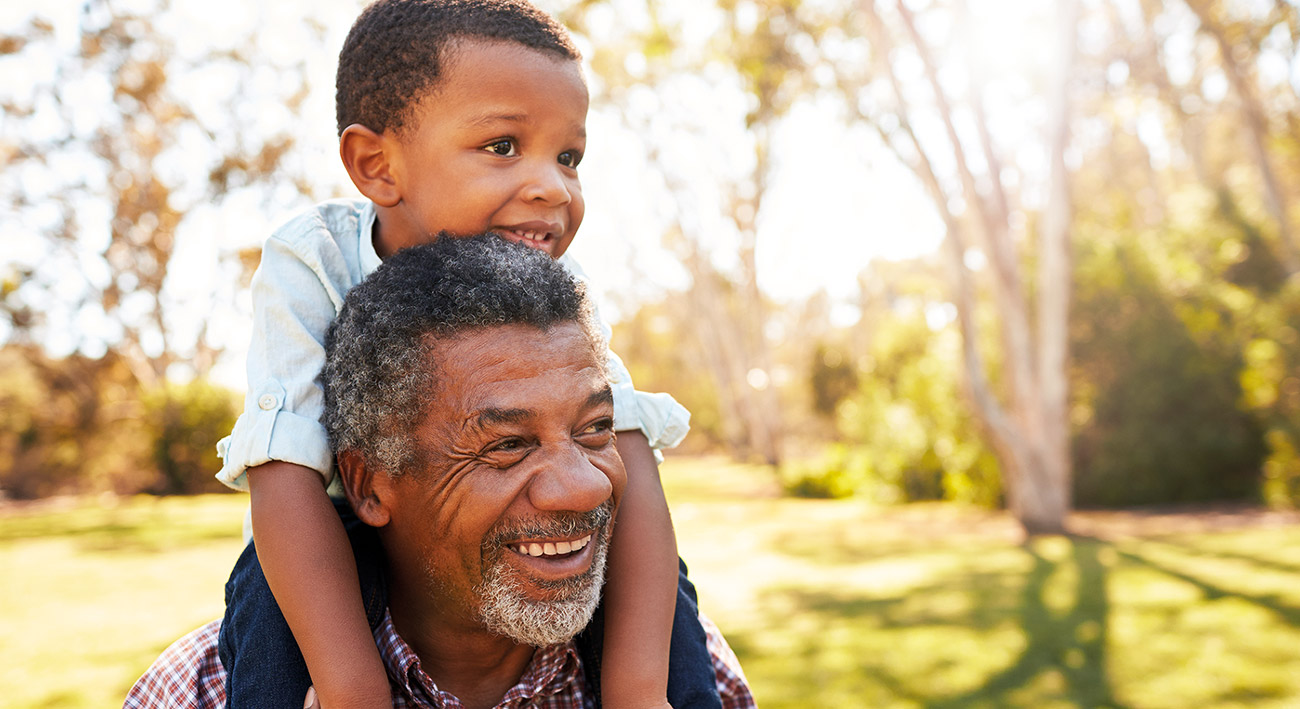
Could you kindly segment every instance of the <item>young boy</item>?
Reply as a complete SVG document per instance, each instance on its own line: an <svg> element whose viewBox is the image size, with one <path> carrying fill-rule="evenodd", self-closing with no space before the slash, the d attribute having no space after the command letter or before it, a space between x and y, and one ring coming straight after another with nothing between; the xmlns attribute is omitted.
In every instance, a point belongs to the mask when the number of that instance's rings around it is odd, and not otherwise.
<svg viewBox="0 0 1300 709"><path fill-rule="evenodd" d="M254 334L249 354L247 408L223 446L222 482L250 491L254 538L230 578L220 648L232 707L300 706L311 684L324 707L390 707L389 684L369 629L382 613L382 579L361 531L345 531L356 519L336 510L326 485L334 479L326 434L318 419L323 407L317 375L323 360L322 340L346 293L390 254L444 232L462 236L488 231L562 258L582 221L584 207L576 169L583 155L588 97L576 50L559 24L522 0L378 0L358 17L340 54L336 88L340 154L351 179L367 200L327 202L286 224L267 241L253 286ZM675 542L651 447L674 446L685 432L687 413L668 396L634 393L624 367L611 352L619 449L630 478L611 548L604 615L594 620L583 655L589 677L607 707L720 706L691 589L683 574L675 592Z"/></svg>

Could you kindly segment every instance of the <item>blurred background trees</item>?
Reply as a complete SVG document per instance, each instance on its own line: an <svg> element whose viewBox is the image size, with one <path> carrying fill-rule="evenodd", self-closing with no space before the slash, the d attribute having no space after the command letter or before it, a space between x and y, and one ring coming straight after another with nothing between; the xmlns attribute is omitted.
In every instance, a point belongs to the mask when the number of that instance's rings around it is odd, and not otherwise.
<svg viewBox="0 0 1300 709"><path fill-rule="evenodd" d="M713 1L555 0L541 3L577 31L591 66L593 151L584 166L590 215L575 249L615 307L615 344L642 389L670 391L695 414L685 450L766 464L791 494L870 497L883 502L943 499L1010 508L1030 530L1058 529L1070 507L1242 499L1289 507L1300 501L1300 286L1295 197L1300 191L1300 9L1285 0L1080 0L1076 3L1012 3L972 0L717 0ZM209 450L233 414L237 373L246 306L242 285L269 226L312 199L349 192L333 159L330 60L359 3L244 10L253 19L213 39L187 31L192 5L89 1L72 22L33 11L0 37L4 82L0 177L8 203L2 238L19 244L0 265L4 367L0 377L0 485L10 497L89 489L191 491L216 468ZM622 244L622 258L579 251L601 240ZM206 291L185 288L197 268L216 273Z"/></svg>
<svg viewBox="0 0 1300 709"><path fill-rule="evenodd" d="M167 1L127 3L88 0L57 25L39 10L12 33L0 38L0 59L10 77L1 100L5 138L0 143L0 184L4 184L6 259L0 271L0 311L8 382L0 396L11 402L0 437L8 458L0 464L0 483L8 495L27 497L69 490L192 492L211 490L213 434L233 424L236 399L203 383L228 342L234 298L256 264L257 250L224 249L204 235L229 224L214 224L213 213L228 198L262 196L261 206L300 198L312 190L285 158L295 145L294 124L307 93L304 62L277 64L259 48L257 34L221 38L198 47L183 40L180 16ZM187 279L197 266L219 275L215 288L197 291Z"/></svg>

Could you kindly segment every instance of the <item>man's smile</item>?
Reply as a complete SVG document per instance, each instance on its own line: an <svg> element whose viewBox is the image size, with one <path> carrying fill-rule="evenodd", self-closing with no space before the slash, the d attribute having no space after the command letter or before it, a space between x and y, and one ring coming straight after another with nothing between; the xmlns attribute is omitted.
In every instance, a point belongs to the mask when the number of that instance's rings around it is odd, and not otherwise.
<svg viewBox="0 0 1300 709"><path fill-rule="evenodd" d="M545 542L527 542L514 545L511 548L521 554L535 557L544 556L548 557L568 554L579 551L590 543L593 536L589 534L583 537L571 541Z"/></svg>
<svg viewBox="0 0 1300 709"><path fill-rule="evenodd" d="M538 585L542 588L573 582L589 573L599 551L607 542L612 516L612 503L606 504L584 513L566 513L555 517L520 520L500 526L494 533L490 533L484 551L486 563L499 565L512 570L519 581Z"/></svg>
<svg viewBox="0 0 1300 709"><path fill-rule="evenodd" d="M503 555L501 562L506 566L514 569L520 580L536 584L543 589L555 584L570 583L590 573L597 548L603 544L604 530L597 530L576 538L544 541L540 539L510 543L505 547L510 553ZM560 550L567 547L567 551Z"/></svg>

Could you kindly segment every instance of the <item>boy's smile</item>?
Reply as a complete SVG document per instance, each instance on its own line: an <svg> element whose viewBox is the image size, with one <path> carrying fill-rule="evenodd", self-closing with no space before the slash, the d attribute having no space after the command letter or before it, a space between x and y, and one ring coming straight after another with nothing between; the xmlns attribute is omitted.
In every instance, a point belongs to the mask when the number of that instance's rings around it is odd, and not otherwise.
<svg viewBox="0 0 1300 709"><path fill-rule="evenodd" d="M464 236L491 231L559 258L566 251L583 218L584 206L577 170L586 142L587 91L578 63L508 41L464 39L449 45L442 55L442 76L433 89L411 106L412 114L404 127L385 132L382 138L393 184L401 198L393 206L381 204L374 245L382 258L406 246L430 241L440 230Z"/></svg>

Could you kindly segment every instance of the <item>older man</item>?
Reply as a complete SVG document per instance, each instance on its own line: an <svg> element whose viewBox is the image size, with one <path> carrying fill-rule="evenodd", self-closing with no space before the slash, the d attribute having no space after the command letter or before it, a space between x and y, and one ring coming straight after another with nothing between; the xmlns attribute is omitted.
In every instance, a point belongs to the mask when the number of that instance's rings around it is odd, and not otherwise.
<svg viewBox="0 0 1300 709"><path fill-rule="evenodd" d="M590 707L596 703L571 639L588 623L599 600L611 523L625 484L625 472L614 445L612 400L600 342L580 285L544 254L489 236L441 240L397 254L351 293L327 341L325 418L348 500L360 520L377 529L383 552L388 604L374 634L389 673L394 706L477 707L507 706ZM126 707L223 707L225 674L216 653L217 622L195 631L167 649L131 691ZM737 661L715 628L704 620L723 707L752 707L753 701Z"/></svg>

